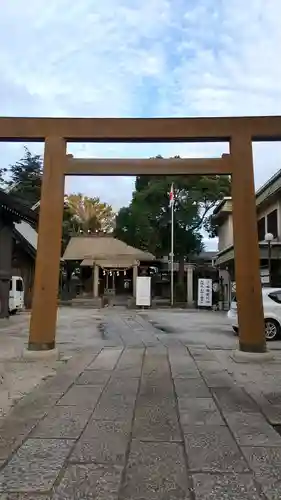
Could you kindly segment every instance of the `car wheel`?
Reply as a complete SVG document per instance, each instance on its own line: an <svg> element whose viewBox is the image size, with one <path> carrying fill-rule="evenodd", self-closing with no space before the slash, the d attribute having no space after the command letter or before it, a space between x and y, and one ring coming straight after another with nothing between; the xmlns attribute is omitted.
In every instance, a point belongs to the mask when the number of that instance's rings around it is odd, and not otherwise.
<svg viewBox="0 0 281 500"><path fill-rule="evenodd" d="M265 322L265 337L267 341L277 340L276 339L280 333L280 326L278 322L276 320L272 319L266 319Z"/></svg>
<svg viewBox="0 0 281 500"><path fill-rule="evenodd" d="M238 327L234 326L232 328L235 334L238 335L239 331Z"/></svg>

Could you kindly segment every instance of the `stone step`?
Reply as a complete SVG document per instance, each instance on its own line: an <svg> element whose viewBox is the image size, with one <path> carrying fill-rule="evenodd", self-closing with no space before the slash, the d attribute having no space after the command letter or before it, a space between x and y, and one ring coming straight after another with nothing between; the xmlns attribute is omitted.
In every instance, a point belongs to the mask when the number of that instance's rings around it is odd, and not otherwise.
<svg viewBox="0 0 281 500"><path fill-rule="evenodd" d="M102 307L102 302L101 298L93 298L89 299L85 298L80 298L82 299L73 299L72 298L71 303L73 307L90 308L98 308Z"/></svg>
<svg viewBox="0 0 281 500"><path fill-rule="evenodd" d="M130 297L103 296L105 297L93 298L76 298L71 300L71 304L73 307L86 308L100 308L106 306L119 306L126 307L130 306L133 299Z"/></svg>

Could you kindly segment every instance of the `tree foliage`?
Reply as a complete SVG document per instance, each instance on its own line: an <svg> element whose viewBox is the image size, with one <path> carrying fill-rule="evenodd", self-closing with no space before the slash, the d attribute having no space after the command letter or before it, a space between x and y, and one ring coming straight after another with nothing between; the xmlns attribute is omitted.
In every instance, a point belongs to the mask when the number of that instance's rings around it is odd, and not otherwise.
<svg viewBox="0 0 281 500"><path fill-rule="evenodd" d="M171 225L171 210L169 206L169 193L172 182L174 186L174 254L181 260L188 259L190 255L201 251L203 247L202 229L206 229L211 231L210 214L216 203L225 196L229 194L230 186L230 181L228 177L214 176L179 176L175 177L165 176L142 176L136 177L135 190L130 205L121 209L117 215L116 222L115 236L129 244L151 252L157 257L162 257L169 254L171 249L170 241Z"/></svg>
<svg viewBox="0 0 281 500"><path fill-rule="evenodd" d="M114 229L115 215L111 206L106 203L101 202L99 197L89 197L79 193L77 194L71 194L65 197L65 220L68 220L74 232L78 232L86 234L97 232L110 232Z"/></svg>
<svg viewBox="0 0 281 500"><path fill-rule="evenodd" d="M87 234L97 232L112 232L115 224L115 214L111 206L103 202L97 197L88 197L79 193L65 196L63 220L63 249L65 248L72 234ZM43 162L40 155L33 155L26 146L25 152L23 157L8 169L4 168L0 169L0 184L3 183L10 193L20 198L31 207L35 205L40 200L43 169ZM7 171L9 177L7 181L4 177ZM36 210L40 211L40 204Z"/></svg>
<svg viewBox="0 0 281 500"><path fill-rule="evenodd" d="M6 183L5 174L7 173L7 169L3 167L4 168L0 168L0 188L2 188L2 189L6 187Z"/></svg>
<svg viewBox="0 0 281 500"><path fill-rule="evenodd" d="M97 196L93 198L85 196L80 193L65 196L62 239L63 247L63 252L66 247L71 236L82 234L89 234L99 232L112 232L115 224L115 214L111 206L106 203L101 202Z"/></svg>
<svg viewBox="0 0 281 500"><path fill-rule="evenodd" d="M40 200L43 163L41 156L32 154L26 146L25 149L25 155L18 161L9 167L9 180L6 182L10 193L22 198L30 207Z"/></svg>

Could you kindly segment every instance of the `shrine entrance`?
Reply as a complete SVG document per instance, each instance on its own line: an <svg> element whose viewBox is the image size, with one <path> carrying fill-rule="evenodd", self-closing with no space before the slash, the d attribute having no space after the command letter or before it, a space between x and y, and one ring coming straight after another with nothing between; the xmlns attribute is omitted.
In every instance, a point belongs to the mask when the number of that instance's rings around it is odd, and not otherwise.
<svg viewBox="0 0 281 500"><path fill-rule="evenodd" d="M235 264L239 327L239 346L242 351L264 353L266 349L260 275L259 274L259 254L252 149L252 141L266 141L281 140L281 117L194 118L151 118L139 119L121 118L26 118L6 117L0 118L0 141L45 141L44 166L41 195L39 229L33 302L28 350L52 350L55 346L60 258L64 193L64 176L69 175L130 175L145 174L184 175L193 174L202 175L215 174L232 176L232 188ZM75 159L66 155L66 142L228 142L230 146L230 155L224 155L220 158L202 159L171 159L93 160Z"/></svg>
<svg viewBox="0 0 281 500"><path fill-rule="evenodd" d="M63 255L64 262L68 263L72 261L80 262L80 267L82 274L86 275L87 291L91 293L92 297L96 298L103 294L110 295L122 294L136 296L136 282L138 274L138 269L141 262L145 263L153 261L156 258L150 253L131 246L116 238L109 234L103 233L97 233L87 236L83 235L71 237ZM86 287L83 285L84 292Z"/></svg>

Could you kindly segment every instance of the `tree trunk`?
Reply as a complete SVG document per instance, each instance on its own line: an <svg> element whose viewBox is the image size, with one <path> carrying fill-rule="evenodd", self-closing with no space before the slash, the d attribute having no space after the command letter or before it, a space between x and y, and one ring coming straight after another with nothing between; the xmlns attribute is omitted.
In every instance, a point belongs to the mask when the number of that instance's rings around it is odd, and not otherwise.
<svg viewBox="0 0 281 500"><path fill-rule="evenodd" d="M178 279L178 283L183 284L184 284L184 274L185 270L184 268L185 260L183 256L180 256L179 259L179 270Z"/></svg>

